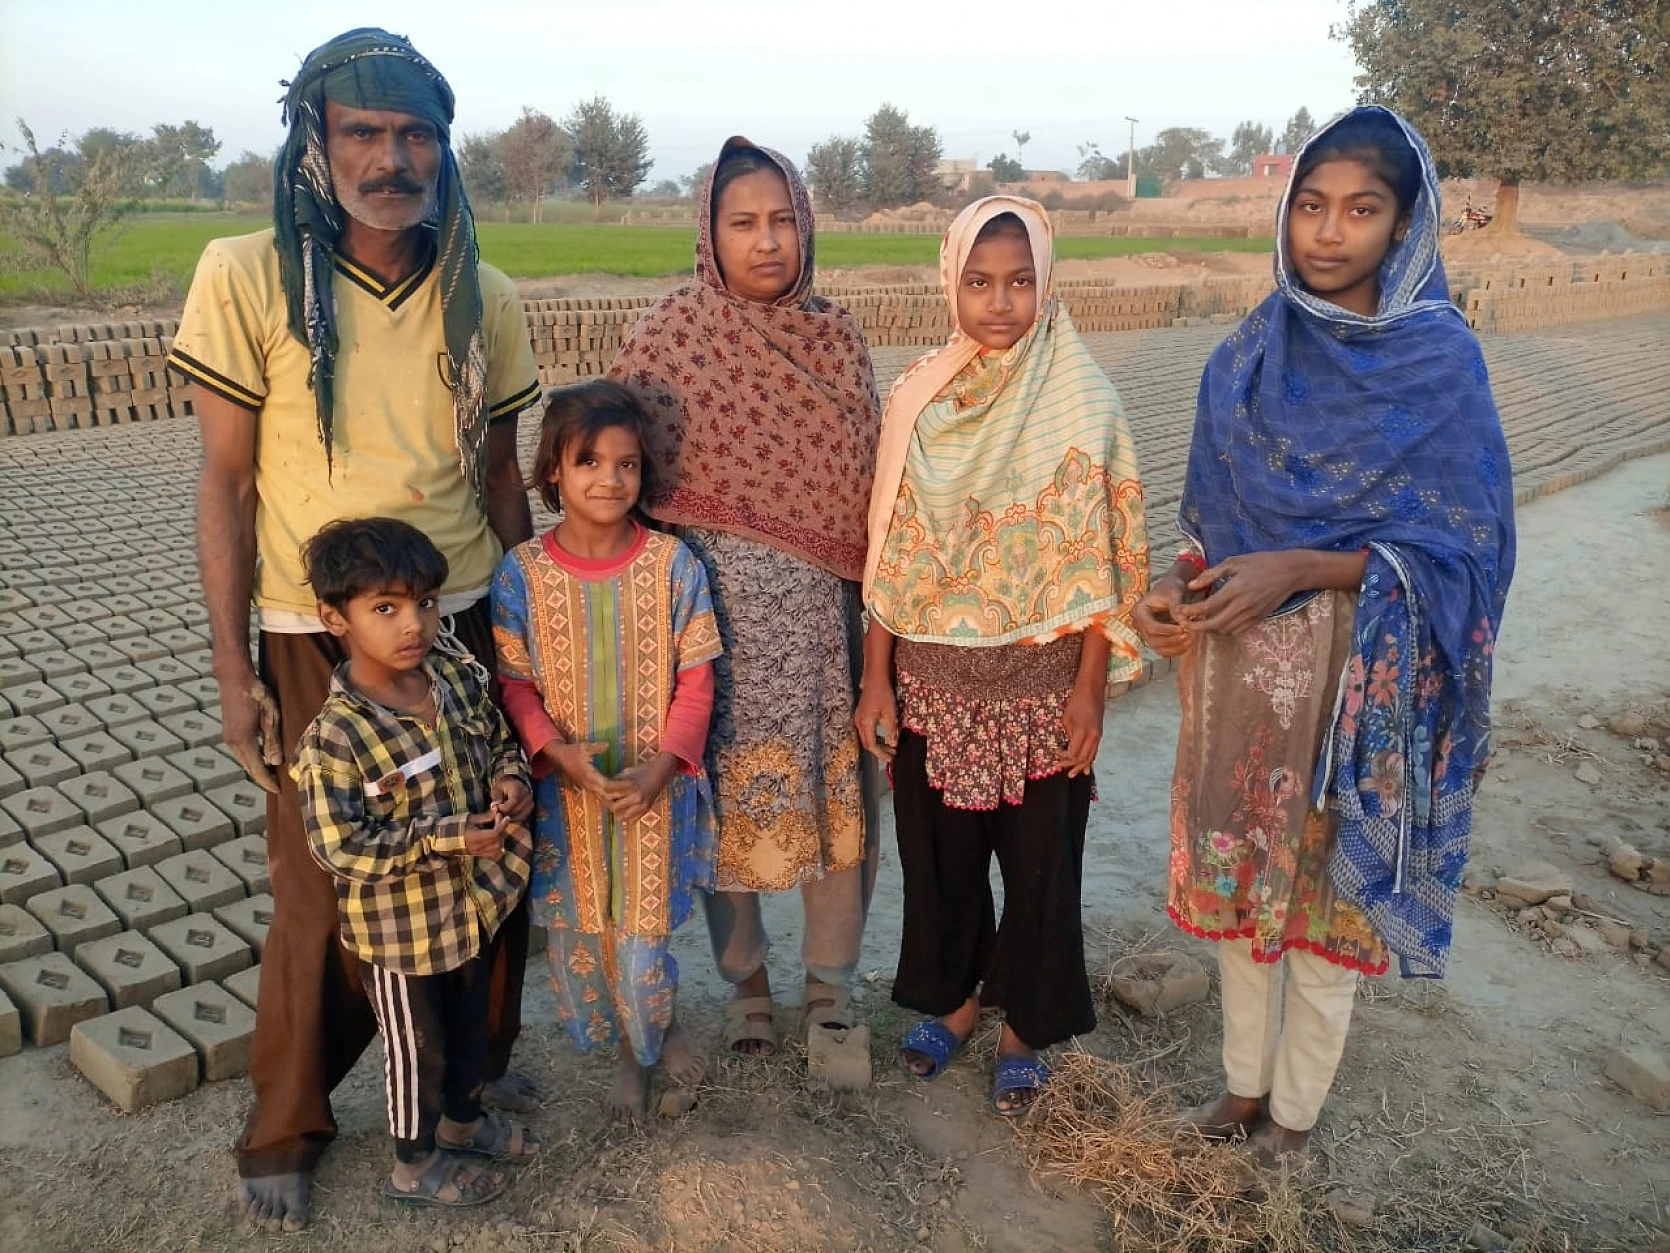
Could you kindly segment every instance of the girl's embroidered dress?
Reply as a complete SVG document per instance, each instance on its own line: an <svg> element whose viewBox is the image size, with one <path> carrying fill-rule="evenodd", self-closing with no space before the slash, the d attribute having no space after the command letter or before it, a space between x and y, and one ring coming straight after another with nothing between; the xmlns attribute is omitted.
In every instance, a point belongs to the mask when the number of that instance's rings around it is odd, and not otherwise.
<svg viewBox="0 0 1670 1253"><path fill-rule="evenodd" d="M562 1020L573 1043L583 1050L627 1036L641 1064L654 1065L672 1015L678 968L667 950L669 935L690 917L698 890L712 889L717 839L710 790L702 761L707 719L680 716L680 692L699 691L711 699L711 664L722 652L705 575L690 549L670 536L640 528L628 552L609 562L586 561L562 549L551 533L518 546L501 563L492 588L494 631L506 707L535 765L535 839L530 904L534 921L550 929L549 958ZM597 763L606 776L672 750L684 763L649 813L623 828L596 796L563 782L539 754L552 739L607 744Z"/></svg>

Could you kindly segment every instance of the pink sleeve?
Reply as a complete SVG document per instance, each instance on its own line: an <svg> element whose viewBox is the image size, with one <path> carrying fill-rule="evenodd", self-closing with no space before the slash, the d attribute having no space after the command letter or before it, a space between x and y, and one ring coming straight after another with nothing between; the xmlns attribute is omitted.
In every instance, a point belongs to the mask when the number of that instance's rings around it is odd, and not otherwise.
<svg viewBox="0 0 1670 1253"><path fill-rule="evenodd" d="M708 662L679 672L661 741L663 751L671 751L681 759L686 773L693 773L702 765L714 698L714 680L712 664Z"/></svg>
<svg viewBox="0 0 1670 1253"><path fill-rule="evenodd" d="M559 741L564 738L546 710L537 685L530 680L511 677L500 673L499 678L502 706L527 755L535 778L543 777L554 768L543 755L543 749L553 741Z"/></svg>

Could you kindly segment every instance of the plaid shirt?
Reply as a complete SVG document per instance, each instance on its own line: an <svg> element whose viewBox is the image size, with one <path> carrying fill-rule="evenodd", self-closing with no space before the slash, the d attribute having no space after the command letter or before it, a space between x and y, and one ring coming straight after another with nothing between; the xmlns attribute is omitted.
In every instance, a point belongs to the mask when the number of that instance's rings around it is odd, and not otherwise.
<svg viewBox="0 0 1670 1253"><path fill-rule="evenodd" d="M464 852L467 816L489 811L492 785L505 778L530 783L525 758L483 685L466 667L433 650L425 661L438 716L433 727L415 715L391 710L353 691L345 682L346 663L332 676L330 696L301 738L291 773L298 786L310 852L337 883L342 943L363 960L393 972L422 976L456 969L474 956L511 911L528 885L532 838L527 829L507 838L501 860L471 858Z"/></svg>

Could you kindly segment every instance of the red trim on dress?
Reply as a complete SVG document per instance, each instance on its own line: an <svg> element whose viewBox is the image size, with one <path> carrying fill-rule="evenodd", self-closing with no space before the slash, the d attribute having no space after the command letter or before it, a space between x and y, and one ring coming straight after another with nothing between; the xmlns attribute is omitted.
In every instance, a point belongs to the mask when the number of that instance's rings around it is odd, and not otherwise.
<svg viewBox="0 0 1670 1253"><path fill-rule="evenodd" d="M556 527L546 532L542 539L544 552L565 571L587 581L605 580L617 576L642 553L647 543L648 530L635 519L630 519L634 532L633 540L620 555L603 559L586 558L573 553L562 546L556 537Z"/></svg>
<svg viewBox="0 0 1670 1253"><path fill-rule="evenodd" d="M1383 975L1390 967L1389 961L1373 965L1327 951L1324 947L1306 939L1285 940L1281 948L1273 950L1254 947L1252 955L1254 961L1261 964L1277 964L1288 949L1297 949L1322 958L1332 964L1372 977ZM1239 931L1209 931L1198 927L1184 919L1172 904L1167 904L1167 912L1172 921L1182 930L1196 938L1213 941L1255 939L1257 934L1255 926Z"/></svg>

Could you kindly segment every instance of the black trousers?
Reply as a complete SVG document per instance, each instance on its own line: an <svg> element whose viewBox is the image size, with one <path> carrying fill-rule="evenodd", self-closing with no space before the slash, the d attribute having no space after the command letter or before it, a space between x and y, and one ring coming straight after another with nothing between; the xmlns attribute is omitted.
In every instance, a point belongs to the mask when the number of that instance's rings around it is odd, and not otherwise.
<svg viewBox="0 0 1670 1253"><path fill-rule="evenodd" d="M893 766L896 830L904 888L903 936L892 998L902 1006L936 1017L952 1012L978 991L983 1005L1001 1007L1009 1026L1029 1048L1041 1049L1095 1029L1096 1019L1085 963L1080 900L1084 843L1093 783L1089 774L1069 779L1064 772L1027 783L1022 805L1003 804L992 812L948 808L926 777L926 739L903 728ZM1002 921L997 921L988 872L995 853L1005 888Z"/></svg>
<svg viewBox="0 0 1670 1253"><path fill-rule="evenodd" d="M456 970L425 976L406 975L362 962L362 979L385 1044L385 1079L389 1124L399 1162L418 1163L435 1151L435 1132L442 1115L457 1122L472 1122L481 1115L480 1093L488 1069L489 1013L496 940Z"/></svg>

